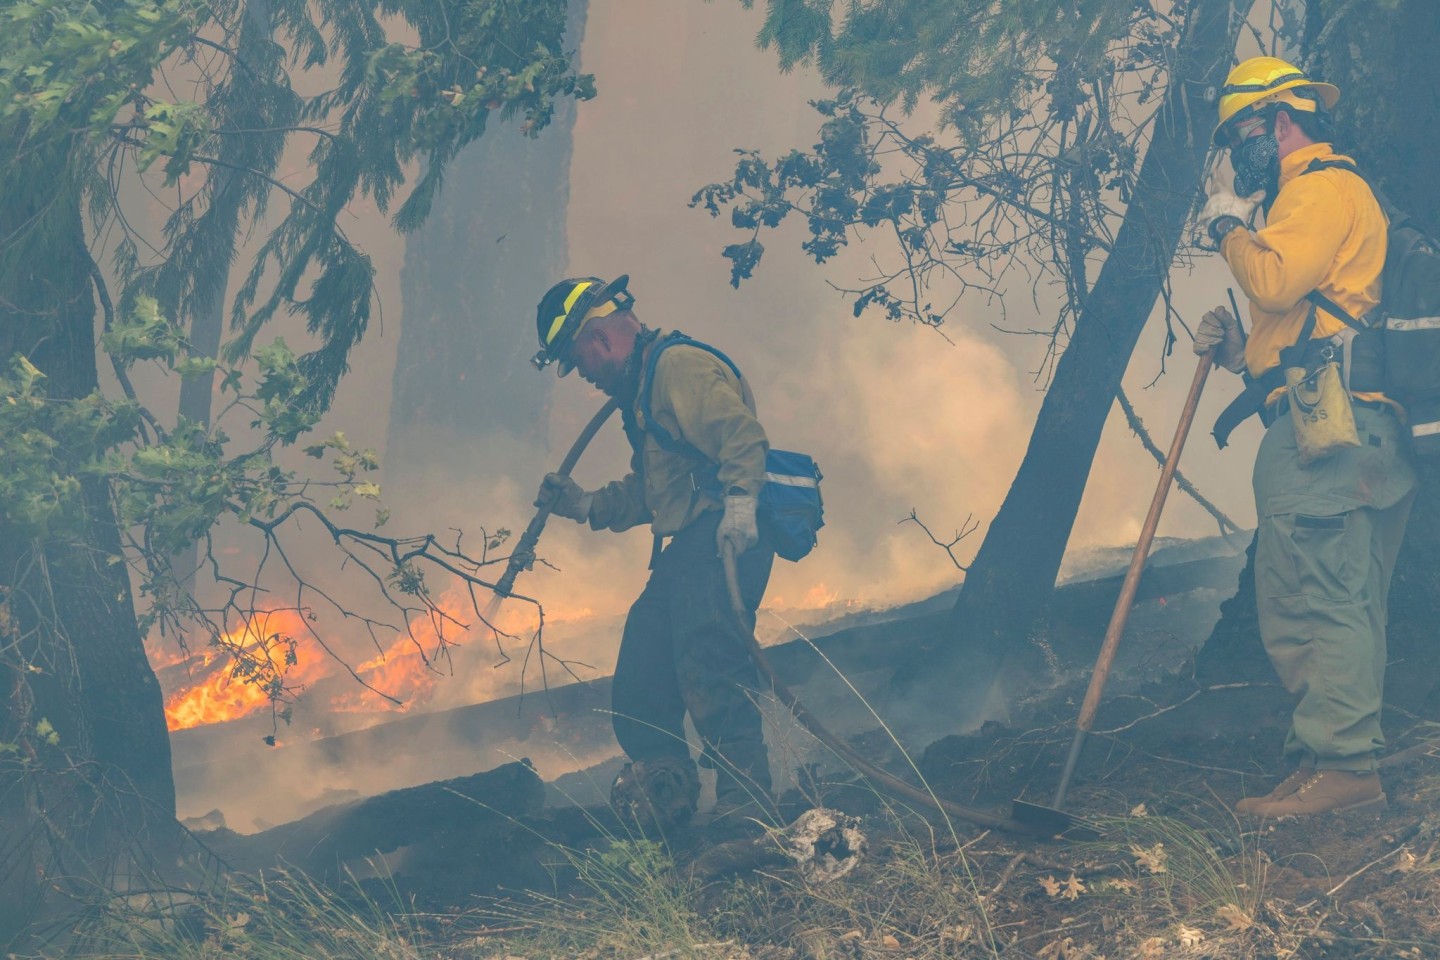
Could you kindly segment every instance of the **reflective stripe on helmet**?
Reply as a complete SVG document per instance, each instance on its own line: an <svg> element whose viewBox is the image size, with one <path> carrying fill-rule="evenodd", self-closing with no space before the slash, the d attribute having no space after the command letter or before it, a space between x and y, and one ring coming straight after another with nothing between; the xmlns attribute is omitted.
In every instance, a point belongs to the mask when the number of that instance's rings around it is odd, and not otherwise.
<svg viewBox="0 0 1440 960"><path fill-rule="evenodd" d="M1284 73L1264 83L1234 84L1228 84L1221 89L1221 97L1233 94L1269 91L1292 81L1298 81L1308 84L1314 82L1310 77L1301 71L1297 70L1290 73Z"/></svg>
<svg viewBox="0 0 1440 960"><path fill-rule="evenodd" d="M594 285L590 280L578 284L569 294L564 302L562 312L554 318L545 341L547 346L551 346L560 332L569 313L585 290Z"/></svg>

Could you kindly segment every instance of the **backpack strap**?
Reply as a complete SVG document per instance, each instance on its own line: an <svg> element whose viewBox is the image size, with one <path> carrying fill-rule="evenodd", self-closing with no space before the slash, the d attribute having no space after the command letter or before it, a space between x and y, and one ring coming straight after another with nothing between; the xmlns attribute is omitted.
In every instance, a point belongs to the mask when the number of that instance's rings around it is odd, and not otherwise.
<svg viewBox="0 0 1440 960"><path fill-rule="evenodd" d="M738 379L742 377L739 368L719 349L692 338L678 331L673 331L661 340L652 348L645 365L638 394L639 400L638 406L644 421L644 429L654 437L662 449L673 452L684 452L708 460L702 452L681 438L677 438L654 420L651 404L651 392L658 360L665 349L678 344L686 344L709 352L727 365Z"/></svg>
<svg viewBox="0 0 1440 960"><path fill-rule="evenodd" d="M1211 432L1219 449L1227 447L1229 437L1235 428L1262 410L1270 393L1285 384L1281 367L1277 366L1256 377L1245 376L1245 386L1241 393L1227 405L1217 418Z"/></svg>
<svg viewBox="0 0 1440 960"><path fill-rule="evenodd" d="M1361 178L1371 189L1385 213L1389 215L1388 205L1370 183L1354 162L1347 159L1324 160L1315 159L1302 171L1302 175L1329 169L1339 169L1347 171ZM1366 325L1316 288L1305 296L1313 305L1323 309L1355 330L1360 331L1367 329ZM1303 332L1299 342L1307 340L1314 327L1313 309L1307 332Z"/></svg>

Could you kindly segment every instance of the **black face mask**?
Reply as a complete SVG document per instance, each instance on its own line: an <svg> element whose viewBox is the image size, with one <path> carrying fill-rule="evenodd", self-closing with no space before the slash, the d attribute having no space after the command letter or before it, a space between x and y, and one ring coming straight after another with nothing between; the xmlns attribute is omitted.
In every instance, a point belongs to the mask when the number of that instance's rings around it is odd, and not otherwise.
<svg viewBox="0 0 1440 960"><path fill-rule="evenodd" d="M1234 173L1234 190L1239 197L1247 197L1261 191L1265 192L1268 198L1273 199L1278 191L1280 166L1278 152L1278 145L1272 132L1249 138L1231 150L1231 162Z"/></svg>

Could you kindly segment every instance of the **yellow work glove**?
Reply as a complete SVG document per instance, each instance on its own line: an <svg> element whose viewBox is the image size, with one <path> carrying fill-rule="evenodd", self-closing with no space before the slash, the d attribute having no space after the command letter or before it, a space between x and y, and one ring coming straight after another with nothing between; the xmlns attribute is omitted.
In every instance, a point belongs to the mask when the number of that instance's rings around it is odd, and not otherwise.
<svg viewBox="0 0 1440 960"><path fill-rule="evenodd" d="M574 520L582 523L587 521L593 497L593 493L583 491L577 483L567 476L551 472L544 477L534 504L537 508L544 508L548 506L552 514Z"/></svg>
<svg viewBox="0 0 1440 960"><path fill-rule="evenodd" d="M1195 355L1203 355L1214 346L1214 362L1232 372L1239 373L1245 368L1245 344L1239 321L1222 305L1204 314L1194 336L1193 347Z"/></svg>

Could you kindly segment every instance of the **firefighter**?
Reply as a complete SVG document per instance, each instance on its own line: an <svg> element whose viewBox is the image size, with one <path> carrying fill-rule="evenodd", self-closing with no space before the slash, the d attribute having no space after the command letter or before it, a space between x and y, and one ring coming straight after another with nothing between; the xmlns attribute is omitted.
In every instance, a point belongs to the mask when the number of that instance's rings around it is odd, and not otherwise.
<svg viewBox="0 0 1440 960"><path fill-rule="evenodd" d="M1340 92L1280 59L1256 56L1233 68L1219 97L1214 145L1229 152L1234 189L1212 181L1198 224L1221 253L1250 302L1251 331L1247 341L1237 319L1222 307L1205 314L1193 344L1198 355L1214 347L1217 364L1246 377L1247 389L1217 425L1217 440L1253 409L1267 426L1253 471L1258 523L1254 566L1260 634L1274 668L1297 701L1284 749L1295 770L1268 794L1239 800L1237 813L1265 818L1384 808L1386 800L1375 765L1384 743L1380 725L1386 648L1386 603L1390 580L1416 487L1397 406L1377 390L1363 388L1348 326L1325 301L1358 319L1378 304L1388 225L1374 194L1357 172L1328 164L1346 162L1332 149L1329 113ZM1336 370L1357 378L1336 389L1356 421L1353 441L1307 463L1281 366L1315 370L1337 360ZM1254 231L1247 226L1258 205L1265 210L1264 226ZM1302 441L1313 422L1301 420Z"/></svg>
<svg viewBox="0 0 1440 960"><path fill-rule="evenodd" d="M764 480L768 441L747 382L712 352L682 343L669 344L651 365L646 362L665 337L636 318L626 275L609 282L593 277L562 280L546 293L537 307L538 367L554 364L562 378L572 371L619 403L624 429L632 450L630 474L597 489L585 491L569 478L555 473L545 476L536 505L550 504L552 512L600 530L622 531L648 522L655 539L649 580L627 615L611 691L615 736L630 761L612 791L622 812L639 813L636 792L649 802L644 813L664 825L686 822L695 810L699 782L682 726L687 712L702 742L701 764L716 770L716 802L711 821L736 826L768 813L771 779L760 714L753 698L758 681L746 641L775 557L757 526L757 499ZM732 549L748 622L737 628L720 555ZM648 371L648 423L639 396Z"/></svg>

